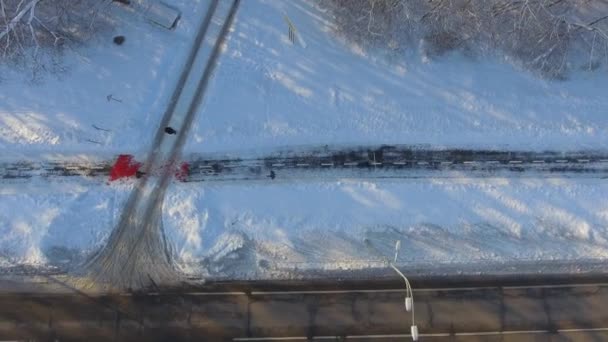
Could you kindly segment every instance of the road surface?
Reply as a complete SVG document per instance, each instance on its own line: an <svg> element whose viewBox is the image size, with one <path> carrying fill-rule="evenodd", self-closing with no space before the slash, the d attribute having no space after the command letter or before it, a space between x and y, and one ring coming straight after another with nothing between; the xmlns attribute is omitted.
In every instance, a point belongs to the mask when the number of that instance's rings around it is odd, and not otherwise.
<svg viewBox="0 0 608 342"><path fill-rule="evenodd" d="M216 284L170 293L125 293L113 295L85 295L81 293L4 291L0 299L0 340L33 338L55 340L184 340L231 341L286 340L324 340L409 341L410 314L404 311L404 291L399 283L386 284L362 283L286 286L273 287L262 284ZM451 288L414 287L416 318L422 341L608 341L608 284L599 279L600 283L567 284L568 279L553 279L552 282L519 285L515 282L503 282L476 284L461 283ZM40 288L47 286L40 282Z"/></svg>

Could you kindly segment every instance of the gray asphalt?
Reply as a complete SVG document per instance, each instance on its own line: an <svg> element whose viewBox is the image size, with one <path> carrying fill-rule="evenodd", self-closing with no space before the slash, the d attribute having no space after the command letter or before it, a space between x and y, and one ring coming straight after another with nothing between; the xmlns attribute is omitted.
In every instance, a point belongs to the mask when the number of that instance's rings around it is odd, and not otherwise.
<svg viewBox="0 0 608 342"><path fill-rule="evenodd" d="M6 292L0 298L0 339L97 340L203 340L207 341L306 340L408 341L411 316L403 309L404 292L401 287L364 282L320 287L313 285L269 289L262 285L250 286L223 284L176 292L136 294L126 293L111 295L86 295L82 293ZM608 283L515 285L504 286L499 284L468 287L463 284L453 288L421 288L414 283L416 322L423 341L608 341Z"/></svg>

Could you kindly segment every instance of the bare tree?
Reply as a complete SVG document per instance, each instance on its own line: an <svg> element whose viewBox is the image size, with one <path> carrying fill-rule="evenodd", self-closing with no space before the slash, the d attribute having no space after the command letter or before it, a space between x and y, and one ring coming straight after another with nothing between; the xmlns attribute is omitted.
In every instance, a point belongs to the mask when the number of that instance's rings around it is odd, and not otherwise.
<svg viewBox="0 0 608 342"><path fill-rule="evenodd" d="M319 5L330 10L334 17L336 33L364 48L385 48L400 51L419 47L426 56L436 57L454 49L470 53L498 55L548 77L557 78L564 77L569 70L579 67L591 70L608 63L608 1L604 0L320 0Z"/></svg>
<svg viewBox="0 0 608 342"><path fill-rule="evenodd" d="M64 47L85 42L96 32L103 19L103 14L111 0L0 0L0 60L10 60L22 64L33 63L34 70L48 67L42 60L42 50L48 53L58 53Z"/></svg>

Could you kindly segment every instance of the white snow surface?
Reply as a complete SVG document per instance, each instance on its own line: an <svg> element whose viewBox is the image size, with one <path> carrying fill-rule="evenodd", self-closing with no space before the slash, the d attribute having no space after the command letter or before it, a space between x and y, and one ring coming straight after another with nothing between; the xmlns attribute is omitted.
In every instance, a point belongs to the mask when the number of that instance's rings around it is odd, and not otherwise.
<svg viewBox="0 0 608 342"><path fill-rule="evenodd" d="M101 247L118 221L122 208L132 188L132 182L116 183L110 186L98 181L53 181L41 180L35 181L8 183L4 182L0 188L0 267L14 266L59 267L64 269L79 263L92 253Z"/></svg>
<svg viewBox="0 0 608 342"><path fill-rule="evenodd" d="M605 74L579 72L566 81L546 81L506 64L451 55L426 63L416 56L372 56L333 37L329 17L308 1L242 0L234 26L186 146L186 152L260 151L295 145L361 145L371 143L423 144L448 147L576 150L608 148L608 79ZM406 268L429 263L449 266L455 264L486 265L523 261L600 260L608 259L608 183L601 179L547 178L480 178L312 181L297 182L172 183L164 202L163 223L177 266L186 273L206 277L256 279L297 277L300 270L332 270L386 267L383 257L391 258L396 240L402 241L398 264ZM0 159L9 153L47 157L76 154L85 161L91 155L146 151L156 130L207 2L174 0L183 15L174 32L149 24L136 14L119 11L116 28L78 52L65 54L70 70L60 80L49 75L42 84L26 84L19 73L0 66ZM63 180L0 181L0 269L21 266L68 268L77 264L105 243L134 184L130 181L109 185L99 180L74 178ZM290 43L284 14L294 23L301 40ZM119 47L110 42L114 34L125 34L127 43ZM123 102L106 101L109 93ZM108 132L93 129L92 124L112 130Z"/></svg>
<svg viewBox="0 0 608 342"><path fill-rule="evenodd" d="M310 144L363 144L367 143L408 144L431 144L436 146L566 150L592 148L606 148L608 144L608 78L605 72L574 73L568 81L541 80L529 72L490 60L476 60L452 54L426 63L416 52L403 56L372 55L338 40L332 33L330 16L316 8L313 1L248 0L242 2L236 17L236 23L192 134L187 151L202 152ZM288 16L307 44L292 44L288 38L288 27L283 15Z"/></svg>
<svg viewBox="0 0 608 342"><path fill-rule="evenodd" d="M508 179L504 178L470 179L445 179L389 181L346 180L334 182L272 183L194 186L190 184L174 184L165 202L164 222L180 266L186 272L238 278L291 277L298 275L296 269L352 269L382 266L383 257L392 258L395 241L401 240L399 263L407 268L431 262L435 265L461 263L485 265L497 263L543 260L601 260L608 257L608 204L605 200L608 184L601 180L540 179L532 178Z"/></svg>
<svg viewBox="0 0 608 342"><path fill-rule="evenodd" d="M112 4L110 14L114 26L111 31L104 31L84 47L66 50L63 62L68 71L58 74L43 74L43 79L33 84L22 70L14 70L12 65L0 65L0 153L26 154L43 151L54 152L121 153L146 151L152 140L186 59L208 3L202 0L171 0L171 5L182 9L183 14L175 30L168 30L145 20L143 10L126 9L120 5ZM112 37L122 34L126 39L124 44L120 46L113 44ZM95 129L93 125L109 131Z"/></svg>
<svg viewBox="0 0 608 342"><path fill-rule="evenodd" d="M385 268L384 257L392 258L395 241L402 241L398 262L404 269L431 264L451 272L458 272L457 264L486 270L493 265L537 261L600 261L608 259L608 203L604 200L608 185L601 179L531 178L495 178L415 179L396 181L343 180L330 182L270 183L211 185L175 182L168 191L163 210L163 225L178 268L189 275L222 279L283 279L300 277L305 270L326 271ZM116 222L133 184L129 182L108 185L98 182L75 181L29 184L25 192L21 184L4 185L0 194L0 264L2 268L19 266L52 267L67 270L78 265L104 244Z"/></svg>

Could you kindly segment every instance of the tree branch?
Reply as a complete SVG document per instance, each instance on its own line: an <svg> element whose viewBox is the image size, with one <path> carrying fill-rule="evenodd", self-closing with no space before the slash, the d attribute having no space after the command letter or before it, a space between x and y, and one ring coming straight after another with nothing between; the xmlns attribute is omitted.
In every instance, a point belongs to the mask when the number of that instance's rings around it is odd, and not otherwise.
<svg viewBox="0 0 608 342"><path fill-rule="evenodd" d="M31 0L22 10L18 11L14 18L8 23L4 31L0 32L0 39L1 39L10 33L27 13L34 10L35 6L42 0ZM23 2L22 0L17 8L20 8Z"/></svg>

